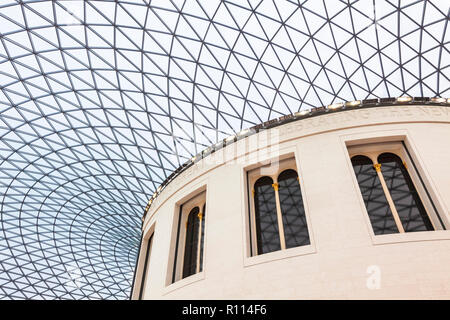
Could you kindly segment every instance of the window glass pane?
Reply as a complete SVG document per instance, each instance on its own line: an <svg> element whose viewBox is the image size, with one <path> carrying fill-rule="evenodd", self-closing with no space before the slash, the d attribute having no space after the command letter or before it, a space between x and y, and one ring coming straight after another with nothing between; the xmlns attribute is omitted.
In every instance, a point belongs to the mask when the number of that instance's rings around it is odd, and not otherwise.
<svg viewBox="0 0 450 320"><path fill-rule="evenodd" d="M358 155L351 158L355 173L365 204L371 223L375 235L397 233L399 232L395 222L378 176L372 162L368 157Z"/></svg>
<svg viewBox="0 0 450 320"><path fill-rule="evenodd" d="M203 269L203 257L204 243L205 227L206 209L206 204L204 204L203 207L203 213L201 225L202 226L201 233L200 253L200 265L199 267L200 273Z"/></svg>
<svg viewBox="0 0 450 320"><path fill-rule="evenodd" d="M299 182L298 181L297 171L290 169L283 171L278 177L279 191L279 196L283 222L286 248L290 248L298 246L310 244L308 230Z"/></svg>
<svg viewBox="0 0 450 320"><path fill-rule="evenodd" d="M267 253L281 249L277 219L276 201L274 189L272 188L273 180L269 177L262 177L255 182L254 189L255 213L257 242L258 254Z"/></svg>
<svg viewBox="0 0 450 320"><path fill-rule="evenodd" d="M184 257L183 270L183 278L187 277L196 273L197 259L198 238L199 218L198 220L199 207L194 207L189 214L187 222L186 237Z"/></svg>
<svg viewBox="0 0 450 320"><path fill-rule="evenodd" d="M382 165L381 170L401 221L405 232L423 231L430 230L434 230L420 198L406 169L401 159L397 155L390 153L383 153L378 158L378 162Z"/></svg>

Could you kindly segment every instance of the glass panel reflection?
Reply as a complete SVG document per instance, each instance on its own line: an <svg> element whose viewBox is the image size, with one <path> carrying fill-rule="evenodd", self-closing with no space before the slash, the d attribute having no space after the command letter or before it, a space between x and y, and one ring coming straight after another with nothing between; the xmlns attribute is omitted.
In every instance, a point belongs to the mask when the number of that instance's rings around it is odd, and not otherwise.
<svg viewBox="0 0 450 320"><path fill-rule="evenodd" d="M412 232L419 231L434 230L429 218L408 172L403 164L402 160L397 155L390 153L383 153L378 158L378 162L382 164L381 171L403 226L405 232Z"/></svg>
<svg viewBox="0 0 450 320"><path fill-rule="evenodd" d="M269 177L262 177L257 180L254 186L255 215L256 225L257 244L258 254L267 253L281 249L279 236L279 232L277 220L277 216L275 192L272 186L273 180Z"/></svg>
<svg viewBox="0 0 450 320"><path fill-rule="evenodd" d="M307 223L302 198L297 172L291 169L289 169L282 172L278 177L280 206L282 215L286 247L286 248L290 248L298 246L310 244Z"/></svg>
<svg viewBox="0 0 450 320"><path fill-rule="evenodd" d="M196 273L197 259L198 238L199 218L198 220L199 207L194 207L189 214L187 222L186 237L184 257L183 268L183 278L187 277Z"/></svg>
<svg viewBox="0 0 450 320"><path fill-rule="evenodd" d="M392 213L381 184L372 161L367 157L358 155L351 158L353 167L365 204L371 223L375 235L397 233L399 232L394 220Z"/></svg>

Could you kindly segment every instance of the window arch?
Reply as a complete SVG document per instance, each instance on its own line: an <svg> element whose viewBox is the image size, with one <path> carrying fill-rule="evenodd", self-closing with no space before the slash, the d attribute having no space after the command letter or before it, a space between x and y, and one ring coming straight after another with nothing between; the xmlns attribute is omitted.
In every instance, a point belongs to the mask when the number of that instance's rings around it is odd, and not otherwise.
<svg viewBox="0 0 450 320"><path fill-rule="evenodd" d="M300 185L298 175L295 169L295 159L290 158L279 162L270 163L269 167L265 166L249 171L247 176L249 180L249 190L253 197L250 202L249 214L250 228L250 254L263 254L271 252L310 244L310 238Z"/></svg>
<svg viewBox="0 0 450 320"><path fill-rule="evenodd" d="M287 169L280 173L277 180L278 184L279 199L282 216L286 248L290 248L298 246L310 244L308 230L302 196L297 172L292 169Z"/></svg>
<svg viewBox="0 0 450 320"><path fill-rule="evenodd" d="M382 142L359 145L355 145L348 148L352 164L369 217L375 235L423 231L445 230L446 226L439 214L436 206L414 162L404 142Z"/></svg>
<svg viewBox="0 0 450 320"><path fill-rule="evenodd" d="M202 271L203 270L205 238L205 227L206 191L201 191L188 200L179 206L179 211L178 215L174 217L173 231L177 233L172 245L175 249L171 255L170 259L172 262L168 265L172 270L170 279L168 273L167 283L173 283L179 280L189 277Z"/></svg>

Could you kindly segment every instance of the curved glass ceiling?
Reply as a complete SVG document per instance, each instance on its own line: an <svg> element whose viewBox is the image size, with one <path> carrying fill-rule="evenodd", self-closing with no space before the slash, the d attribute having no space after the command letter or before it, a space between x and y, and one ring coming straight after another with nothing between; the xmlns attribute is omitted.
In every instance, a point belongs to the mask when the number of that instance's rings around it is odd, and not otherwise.
<svg viewBox="0 0 450 320"><path fill-rule="evenodd" d="M129 296L140 237L140 220L147 201L157 187L174 169L207 146L243 128L299 110L349 100L392 96L449 96L449 1L316 1L250 1L176 0L78 1L2 0L0 4L0 197L1 204L0 237L0 298L31 299L125 299Z"/></svg>

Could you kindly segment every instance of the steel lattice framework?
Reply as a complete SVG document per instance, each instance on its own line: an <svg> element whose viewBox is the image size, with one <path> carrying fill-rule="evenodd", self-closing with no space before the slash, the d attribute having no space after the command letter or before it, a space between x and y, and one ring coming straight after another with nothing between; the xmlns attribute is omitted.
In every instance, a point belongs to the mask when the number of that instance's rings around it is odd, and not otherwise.
<svg viewBox="0 0 450 320"><path fill-rule="evenodd" d="M141 217L147 201L157 187L173 170L207 146L239 130L284 114L341 101L392 96L448 96L450 87L449 1L347 0L280 1L153 0L82 1L2 0L0 6L0 298L21 299L123 299L129 296L139 242Z"/></svg>

